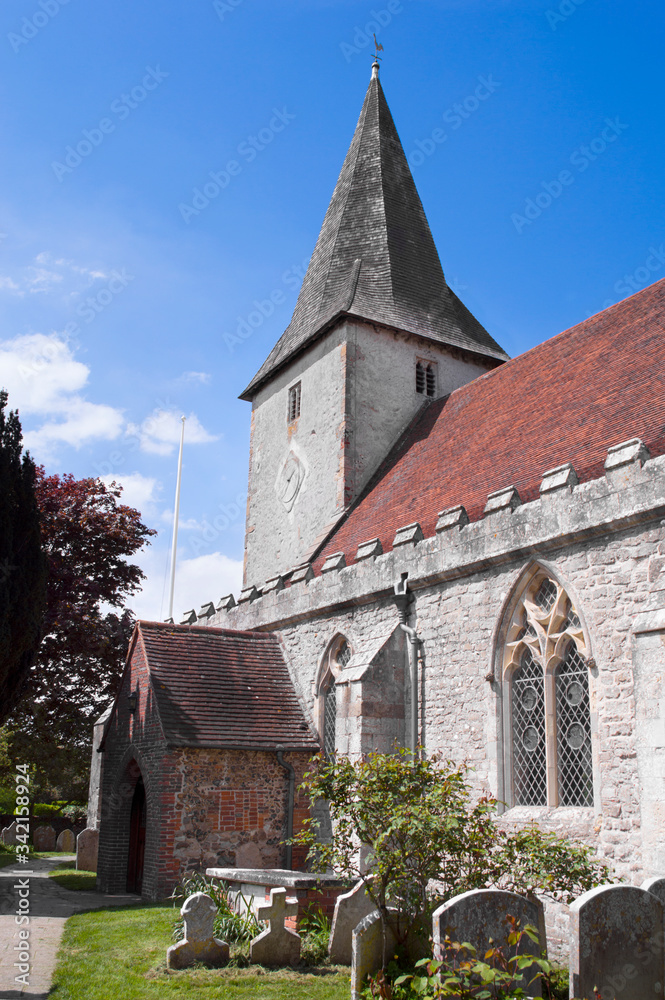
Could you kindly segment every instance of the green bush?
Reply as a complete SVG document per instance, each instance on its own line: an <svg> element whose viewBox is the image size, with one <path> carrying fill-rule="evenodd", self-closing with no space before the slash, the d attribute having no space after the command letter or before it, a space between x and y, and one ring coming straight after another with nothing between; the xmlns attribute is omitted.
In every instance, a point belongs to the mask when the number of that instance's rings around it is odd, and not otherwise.
<svg viewBox="0 0 665 1000"><path fill-rule="evenodd" d="M87 818L87 803L73 802L61 807L61 815L67 818L74 824L82 820Z"/></svg>
<svg viewBox="0 0 665 1000"><path fill-rule="evenodd" d="M310 818L293 842L308 847L308 859L320 870L330 870L362 880L380 915L383 923L384 969L387 964L387 925L391 925L399 944L405 944L408 935L428 927L434 907L460 893L477 888L502 888L526 895L537 893L568 902L580 894L611 879L607 867L593 858L589 848L540 830L535 824L518 831L505 830L495 821L496 801L489 797L477 798L473 793L465 769L439 758L399 747L391 754L372 753L360 759L318 757L301 786L310 801L322 800L328 804L332 826L332 839L323 840L316 819ZM396 908L397 915L390 915L388 906Z"/></svg>
<svg viewBox="0 0 665 1000"><path fill-rule="evenodd" d="M55 803L36 803L33 807L33 816L39 818L53 818L61 815L61 808L59 804Z"/></svg>
<svg viewBox="0 0 665 1000"><path fill-rule="evenodd" d="M2 787L0 790L0 814L6 814L13 815L16 803L16 793L14 788Z"/></svg>

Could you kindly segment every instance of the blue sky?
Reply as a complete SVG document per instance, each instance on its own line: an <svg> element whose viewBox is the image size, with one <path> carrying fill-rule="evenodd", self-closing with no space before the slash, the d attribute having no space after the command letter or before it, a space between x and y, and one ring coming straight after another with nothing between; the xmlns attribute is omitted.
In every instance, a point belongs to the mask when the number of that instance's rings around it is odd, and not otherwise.
<svg viewBox="0 0 665 1000"><path fill-rule="evenodd" d="M144 617L164 618L180 413L188 415L175 614L240 587L251 406L237 398L288 323L300 282L355 126L370 74L368 34L375 29L384 48L381 78L451 285L506 350L514 356L665 275L664 137L662 103L663 5L652 0L486 0L328 0L206 0L137 4L122 0L4 0L0 13L2 159L0 163L0 381L21 413L26 442L48 471L116 478L159 536L140 559L149 579L134 608Z"/></svg>

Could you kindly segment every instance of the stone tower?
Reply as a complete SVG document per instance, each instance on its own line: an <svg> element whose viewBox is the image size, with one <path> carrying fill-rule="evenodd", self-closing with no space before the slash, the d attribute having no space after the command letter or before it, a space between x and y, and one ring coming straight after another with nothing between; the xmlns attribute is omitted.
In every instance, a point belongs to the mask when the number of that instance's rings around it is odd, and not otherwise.
<svg viewBox="0 0 665 1000"><path fill-rule="evenodd" d="M434 241L378 77L376 62L360 117L329 206L289 326L240 398L253 402L245 558L245 585L259 585L310 560L374 475L417 412L432 399L447 394L504 361L508 357L447 285Z"/></svg>

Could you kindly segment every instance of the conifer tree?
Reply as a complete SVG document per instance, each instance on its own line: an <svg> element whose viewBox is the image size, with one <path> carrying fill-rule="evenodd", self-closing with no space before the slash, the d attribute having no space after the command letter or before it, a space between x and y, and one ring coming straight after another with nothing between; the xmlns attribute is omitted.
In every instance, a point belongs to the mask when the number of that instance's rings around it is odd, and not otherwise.
<svg viewBox="0 0 665 1000"><path fill-rule="evenodd" d="M0 724L8 717L21 698L41 639L42 621L46 597L46 560L41 547L39 514L35 491L36 468L28 453L23 453L21 427L17 411L6 413L8 393L0 389Z"/></svg>

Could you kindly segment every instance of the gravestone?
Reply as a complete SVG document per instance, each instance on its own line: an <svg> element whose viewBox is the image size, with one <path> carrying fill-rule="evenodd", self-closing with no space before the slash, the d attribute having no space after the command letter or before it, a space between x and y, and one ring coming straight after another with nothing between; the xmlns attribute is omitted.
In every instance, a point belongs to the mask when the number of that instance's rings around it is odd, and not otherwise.
<svg viewBox="0 0 665 1000"><path fill-rule="evenodd" d="M383 937L381 917L378 910L374 910L359 922L352 935L351 1000L360 1000L361 991L368 975L381 969L383 964ZM396 937L389 925L387 931L387 944L388 954L392 955L396 945ZM396 914L396 910L389 908L389 913Z"/></svg>
<svg viewBox="0 0 665 1000"><path fill-rule="evenodd" d="M16 822L14 822L2 830L2 843L6 846L15 846L18 844L16 827Z"/></svg>
<svg viewBox="0 0 665 1000"><path fill-rule="evenodd" d="M517 954L533 954L539 957L547 948L543 905L539 900L526 898L515 893L502 890L479 889L469 891L454 897L439 907L433 915L434 958L441 961L443 950L446 933L453 941L470 943L475 949L478 957L482 959L491 946L502 948L508 957ZM519 930L528 925L534 926L539 938L539 945L525 935L517 948L508 944L508 935L512 932L508 916L520 921ZM539 970L536 965L523 970L522 986L530 996L538 997L542 995L541 980L536 977Z"/></svg>
<svg viewBox="0 0 665 1000"><path fill-rule="evenodd" d="M375 910L375 905L368 894L364 883L361 879L351 891L339 896L336 900L328 949L331 962L335 964L352 965L352 936L354 930L362 919Z"/></svg>
<svg viewBox="0 0 665 1000"><path fill-rule="evenodd" d="M99 829L85 829L78 836L76 840L76 868L80 870L93 872L97 872L97 862L99 838Z"/></svg>
<svg viewBox="0 0 665 1000"><path fill-rule="evenodd" d="M56 843L56 835L53 826L49 825L41 825L34 830L33 835L33 842L34 850L38 852L54 852Z"/></svg>
<svg viewBox="0 0 665 1000"><path fill-rule="evenodd" d="M198 962L212 966L219 966L229 960L229 947L227 943L214 938L213 927L217 909L216 905L208 894L198 892L187 898L180 911L184 919L184 939L177 944L167 949L167 968L175 970L187 968Z"/></svg>
<svg viewBox="0 0 665 1000"><path fill-rule="evenodd" d="M646 891L653 893L665 907L665 877L661 876L655 876L648 879L643 882L641 888Z"/></svg>
<svg viewBox="0 0 665 1000"><path fill-rule="evenodd" d="M274 888L270 894L270 903L256 906L257 919L269 921L269 926L250 942L250 959L253 963L270 966L294 965L299 961L301 946L301 939L299 935L285 927L285 917L298 915L298 898L287 898L287 890L283 888Z"/></svg>
<svg viewBox="0 0 665 1000"><path fill-rule="evenodd" d="M596 987L602 996L619 1000L646 1000L650 998L662 998L665 973L663 939L663 905L654 893L633 886L610 885L599 887L586 893L573 902L570 909L570 973L571 995L578 997L593 996Z"/></svg>
<svg viewBox="0 0 665 1000"><path fill-rule="evenodd" d="M56 843L56 851L71 854L75 852L76 842L72 829L65 829L58 835Z"/></svg>

